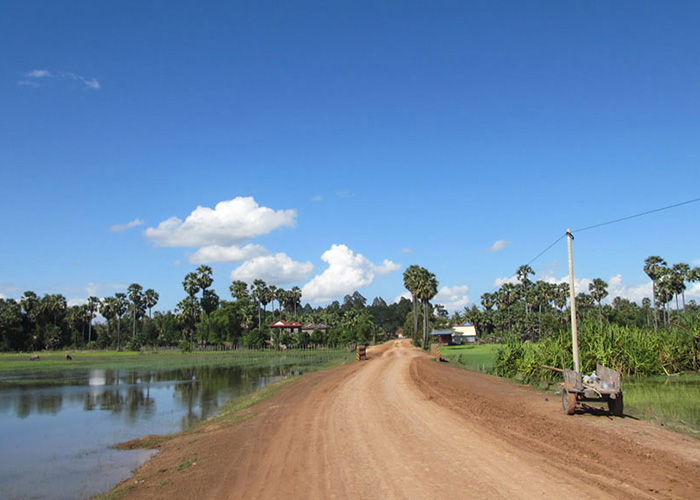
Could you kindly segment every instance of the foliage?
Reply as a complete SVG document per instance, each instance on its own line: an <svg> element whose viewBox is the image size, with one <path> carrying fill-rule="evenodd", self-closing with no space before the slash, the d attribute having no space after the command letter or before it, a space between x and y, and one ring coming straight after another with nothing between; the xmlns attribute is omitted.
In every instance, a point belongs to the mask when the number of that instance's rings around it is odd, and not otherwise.
<svg viewBox="0 0 700 500"><path fill-rule="evenodd" d="M672 329L656 330L632 326L602 325L592 319L581 324L578 331L579 347L582 373L591 373L597 362L619 371L625 375L653 375L678 373L697 369L697 358L698 330L680 324ZM526 380L546 379L553 380L561 377L554 372L542 368L543 365L569 369L573 368L571 334L565 329L534 343L522 342L514 335L501 345L496 354L495 374L506 377L521 377ZM697 324L697 317L685 323Z"/></svg>
<svg viewBox="0 0 700 500"><path fill-rule="evenodd" d="M262 348L265 344L266 336L258 329L253 329L248 332L243 336L242 341L244 347L251 348Z"/></svg>

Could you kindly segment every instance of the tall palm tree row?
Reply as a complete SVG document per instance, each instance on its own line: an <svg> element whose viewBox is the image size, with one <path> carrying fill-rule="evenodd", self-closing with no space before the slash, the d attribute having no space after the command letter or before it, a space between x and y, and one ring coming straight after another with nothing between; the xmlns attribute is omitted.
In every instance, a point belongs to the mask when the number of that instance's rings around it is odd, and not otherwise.
<svg viewBox="0 0 700 500"><path fill-rule="evenodd" d="M423 305L423 349L427 349L429 345L429 341L428 337L429 333L428 324L429 326L430 301L437 295L439 283L435 275L426 269L422 269L419 277L417 289L417 294Z"/></svg>
<svg viewBox="0 0 700 500"><path fill-rule="evenodd" d="M414 344L417 343L418 321L417 307L420 275L424 269L420 266L416 265L410 265L404 272L403 277L404 287L411 293L412 301L413 327L412 337Z"/></svg>
<svg viewBox="0 0 700 500"><path fill-rule="evenodd" d="M436 276L425 268L417 265L411 265L405 271L403 277L405 288L411 293L413 309L413 333L412 337L415 345L417 343L418 335L418 302L420 301L423 307L422 315L423 317L423 332L422 345L424 349L427 349L429 344L428 337L429 331L429 316L431 312L430 300L434 298L438 291L438 282Z"/></svg>

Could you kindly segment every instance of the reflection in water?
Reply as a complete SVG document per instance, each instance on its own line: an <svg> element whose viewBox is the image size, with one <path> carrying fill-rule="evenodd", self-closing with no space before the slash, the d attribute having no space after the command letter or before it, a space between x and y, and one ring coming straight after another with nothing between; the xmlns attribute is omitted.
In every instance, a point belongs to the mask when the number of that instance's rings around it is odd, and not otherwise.
<svg viewBox="0 0 700 500"><path fill-rule="evenodd" d="M186 429L202 420L213 416L221 405L231 398L251 392L292 373L288 367L275 367L244 369L237 367L194 367L174 370L93 370L86 372L33 375L38 378L37 384L23 384L0 389L0 482L3 498L85 498L106 490L129 475L131 470L147 459L151 452L145 451L126 452L110 449L114 444L150 434L167 434ZM48 379L54 382L51 386L39 381Z"/></svg>

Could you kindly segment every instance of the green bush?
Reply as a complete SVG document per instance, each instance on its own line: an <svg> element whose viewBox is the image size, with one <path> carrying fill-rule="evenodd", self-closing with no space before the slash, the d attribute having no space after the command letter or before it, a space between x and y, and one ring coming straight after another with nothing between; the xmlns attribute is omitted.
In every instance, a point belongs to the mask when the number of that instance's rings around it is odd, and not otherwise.
<svg viewBox="0 0 700 500"><path fill-rule="evenodd" d="M190 343L186 340L181 340L178 345L181 352L183 353L187 353L192 351L192 347Z"/></svg>
<svg viewBox="0 0 700 500"><path fill-rule="evenodd" d="M586 374L594 370L597 362L619 371L625 375L654 375L675 373L692 370L696 362L693 329L680 325L669 330L654 330L635 327L625 327L614 325L601 325L595 321L582 322L578 332L581 371ZM499 346L496 354L495 373L500 376L512 378L519 375L526 380L552 380L560 377L556 372L542 368L542 365L573 369L573 363L571 335L569 331L561 331L534 343L520 342L514 336Z"/></svg>

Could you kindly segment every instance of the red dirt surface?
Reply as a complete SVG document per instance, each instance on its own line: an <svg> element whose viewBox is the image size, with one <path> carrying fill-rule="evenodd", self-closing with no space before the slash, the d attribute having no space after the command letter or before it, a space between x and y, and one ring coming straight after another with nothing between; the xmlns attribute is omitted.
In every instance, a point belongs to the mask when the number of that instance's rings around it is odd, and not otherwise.
<svg viewBox="0 0 700 500"><path fill-rule="evenodd" d="M600 498L700 498L700 441L633 418L614 418L602 412L565 416L559 400L545 400L551 396L497 378L456 369L444 363L437 363L405 341L368 349L369 360L302 377L280 389L274 396L241 413L248 418L235 425L211 424L201 434L186 434L161 445L161 452L117 488L129 498L200 499L337 499Z"/></svg>

